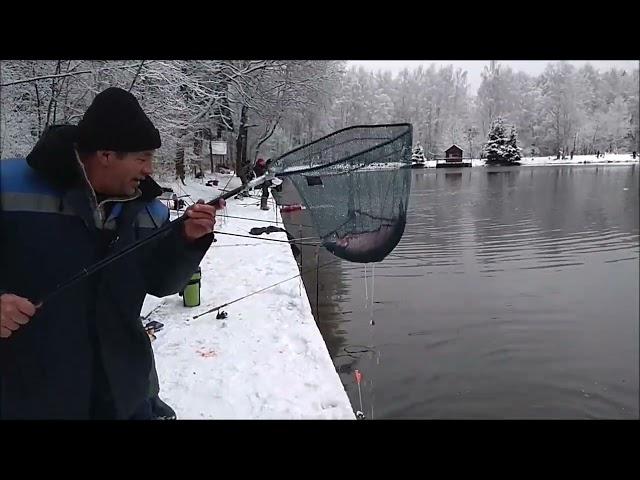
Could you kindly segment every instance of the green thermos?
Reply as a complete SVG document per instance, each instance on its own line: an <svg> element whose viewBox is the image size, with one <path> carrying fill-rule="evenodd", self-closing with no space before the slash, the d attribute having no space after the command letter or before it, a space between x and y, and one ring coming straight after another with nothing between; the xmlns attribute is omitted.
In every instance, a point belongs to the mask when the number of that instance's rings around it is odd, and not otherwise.
<svg viewBox="0 0 640 480"><path fill-rule="evenodd" d="M198 267L197 271L193 274L189 282L185 288L182 293L184 307L195 307L200 305L201 274L201 269L202 268Z"/></svg>

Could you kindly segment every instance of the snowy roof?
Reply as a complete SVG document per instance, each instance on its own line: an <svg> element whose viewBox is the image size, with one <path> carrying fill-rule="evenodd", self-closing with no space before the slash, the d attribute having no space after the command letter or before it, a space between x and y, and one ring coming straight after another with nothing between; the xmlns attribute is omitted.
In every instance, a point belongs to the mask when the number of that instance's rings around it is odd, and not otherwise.
<svg viewBox="0 0 640 480"><path fill-rule="evenodd" d="M446 150L445 149L445 153L448 152L453 149L456 148L462 152L463 151L462 148L461 148L455 144L454 144Z"/></svg>

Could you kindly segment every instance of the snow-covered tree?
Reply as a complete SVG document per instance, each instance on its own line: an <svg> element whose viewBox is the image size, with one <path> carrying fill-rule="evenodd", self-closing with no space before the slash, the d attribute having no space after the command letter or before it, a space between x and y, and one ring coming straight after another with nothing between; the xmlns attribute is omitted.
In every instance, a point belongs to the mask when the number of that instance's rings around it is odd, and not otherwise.
<svg viewBox="0 0 640 480"><path fill-rule="evenodd" d="M509 138L502 117L499 116L491 123L486 142L483 152L486 157L486 164L496 164L509 162L510 157Z"/></svg>
<svg viewBox="0 0 640 480"><path fill-rule="evenodd" d="M420 143L419 141L418 141L412 152L412 161L415 162L423 163L425 160L424 149Z"/></svg>
<svg viewBox="0 0 640 480"><path fill-rule="evenodd" d="M517 145L518 141L517 134L517 130L515 126L511 126L510 132L505 149L506 155L505 160L510 163L514 164L518 163L521 159L521 155L522 149Z"/></svg>
<svg viewBox="0 0 640 480"><path fill-rule="evenodd" d="M637 68L630 72L617 69L602 72L587 64L579 70L564 62L551 63L543 73L535 77L494 63L482 73L482 82L476 95L469 95L466 73L451 66L405 69L395 76L390 72L373 73L360 68L346 69L345 61L255 60L121 60L3 60L0 64L0 156L26 155L47 126L53 123L77 123L96 94L112 85L132 91L161 133L163 145L157 153L157 169L171 171L180 163L189 171L190 164L207 155L206 141L225 140L230 146L228 160L233 162L241 156L243 165L254 161L257 156L277 156L296 146L346 126L358 124L408 122L414 125L414 139L420 142L426 156L439 156L449 144L468 145L470 153L479 150L492 120L499 116L517 129L519 145L529 154L554 155L559 152L593 153L599 149L638 150L640 142L640 115Z"/></svg>
<svg viewBox="0 0 640 480"><path fill-rule="evenodd" d="M478 136L479 132L475 125L470 125L465 129L464 133L464 137L466 141L469 146L469 154L473 159L473 147L475 138Z"/></svg>

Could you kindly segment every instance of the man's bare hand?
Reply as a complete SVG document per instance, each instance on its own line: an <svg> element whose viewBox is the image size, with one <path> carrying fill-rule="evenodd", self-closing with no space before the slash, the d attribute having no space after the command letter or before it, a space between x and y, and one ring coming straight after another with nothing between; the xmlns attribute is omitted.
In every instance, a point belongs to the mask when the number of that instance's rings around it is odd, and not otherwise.
<svg viewBox="0 0 640 480"><path fill-rule="evenodd" d="M2 294L0 297L0 338L7 338L22 325L28 323L36 311L36 307L28 299L12 294Z"/></svg>
<svg viewBox="0 0 640 480"><path fill-rule="evenodd" d="M222 198L216 207L204 203L204 200L200 200L186 209L185 215L189 218L184 222L184 234L188 241L193 241L212 232L216 222L215 218L217 210L224 208L226 204Z"/></svg>

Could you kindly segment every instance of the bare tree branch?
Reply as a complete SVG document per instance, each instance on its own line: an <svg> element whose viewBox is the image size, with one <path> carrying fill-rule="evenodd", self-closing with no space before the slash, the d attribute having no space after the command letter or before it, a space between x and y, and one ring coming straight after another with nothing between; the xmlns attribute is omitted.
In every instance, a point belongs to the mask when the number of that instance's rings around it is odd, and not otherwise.
<svg viewBox="0 0 640 480"><path fill-rule="evenodd" d="M59 74L47 75L9 82L4 83L0 84L0 86L4 87L14 85L39 81L43 80L59 78L71 76L87 74L93 74L97 72L93 70L84 70L86 71L72 72L68 72L63 74ZM141 66L145 62L143 61L142 63L133 65L127 65L112 67L107 67L96 70L98 71L104 71L118 69L125 69L137 67Z"/></svg>
<svg viewBox="0 0 640 480"><path fill-rule="evenodd" d="M144 59L140 64L136 73L134 77L128 90L130 92L133 87L134 86L136 81L145 62Z"/></svg>

